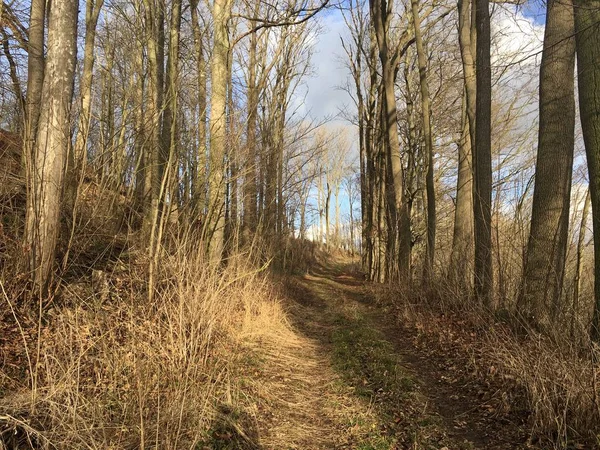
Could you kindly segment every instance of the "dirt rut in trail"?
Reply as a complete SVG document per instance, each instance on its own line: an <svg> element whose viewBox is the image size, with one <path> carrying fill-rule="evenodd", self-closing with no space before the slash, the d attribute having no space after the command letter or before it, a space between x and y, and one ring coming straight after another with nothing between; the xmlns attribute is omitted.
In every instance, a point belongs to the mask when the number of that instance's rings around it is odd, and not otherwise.
<svg viewBox="0 0 600 450"><path fill-rule="evenodd" d="M273 403L267 420L260 420L261 440L264 448L291 449L447 449L510 449L533 448L526 444L527 436L519 417L509 418L488 414L480 391L467 381L453 379L446 370L451 361L415 346L415 333L398 325L393 312L375 304L369 297L359 276L340 266L318 267L309 274L287 280L288 302L287 307L298 338L295 347L279 350L283 353L291 352L289 368L281 367L288 374L264 387L268 390L276 390L279 400Z"/></svg>

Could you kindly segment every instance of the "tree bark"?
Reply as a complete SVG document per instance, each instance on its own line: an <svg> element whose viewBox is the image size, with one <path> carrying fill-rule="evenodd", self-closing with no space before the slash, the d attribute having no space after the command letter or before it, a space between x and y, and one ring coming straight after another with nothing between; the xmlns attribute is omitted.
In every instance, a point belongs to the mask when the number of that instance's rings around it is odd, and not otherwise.
<svg viewBox="0 0 600 450"><path fill-rule="evenodd" d="M453 235L449 276L460 287L466 287L470 285L469 276L472 272L473 248L473 226L474 222L473 215L473 183L472 150L469 123L467 115L466 91L463 95L463 102L461 123L462 127L458 149L458 168Z"/></svg>
<svg viewBox="0 0 600 450"><path fill-rule="evenodd" d="M493 295L493 278L491 228L492 178L491 151L491 94L490 25L489 0L476 0L476 31L477 35L476 48L476 118L474 164L474 208L475 230L475 295L485 306L492 307Z"/></svg>
<svg viewBox="0 0 600 450"><path fill-rule="evenodd" d="M43 83L45 69L44 42L46 14L46 0L32 0L30 10L28 37L28 49L27 90L25 117L26 120L24 138L25 151L23 155L25 166L31 163L37 134L37 126L39 118Z"/></svg>
<svg viewBox="0 0 600 450"><path fill-rule="evenodd" d="M519 303L520 313L533 325L543 329L551 326L559 310L563 284L568 240L569 216L574 145L575 121L574 79L575 51L573 3L569 0L548 0L544 44L540 73L539 102L539 132L531 226L527 249L522 293Z"/></svg>
<svg viewBox="0 0 600 450"><path fill-rule="evenodd" d="M85 169L87 144L91 117L92 93L93 72L95 59L95 47L96 29L99 16L104 0L87 0L86 5L86 28L83 63L83 68L80 85L80 95L81 101L77 135L74 150L75 169L76 171L75 176L81 177Z"/></svg>
<svg viewBox="0 0 600 450"><path fill-rule="evenodd" d="M191 0L190 3L191 12L190 12L197 62L196 60L198 95L197 99L198 115L198 146L195 164L195 175L193 181L194 188L192 193L194 214L202 218L206 205L206 136L206 122L207 96L206 63L204 53L204 49L203 34L200 26L197 8L198 6L198 0Z"/></svg>
<svg viewBox="0 0 600 450"><path fill-rule="evenodd" d="M209 176L208 175L209 194L206 241L209 251L209 259L212 264L220 264L224 247L225 209L225 188L226 122L227 83L228 60L230 48L228 30L228 22L231 15L231 0L215 0L213 4L214 38L211 66L211 78L210 119L209 123L210 135Z"/></svg>
<svg viewBox="0 0 600 450"><path fill-rule="evenodd" d="M426 256L424 274L424 282L428 282L433 274L433 267L435 255L436 223L436 206L434 176L434 159L433 142L431 120L431 102L427 77L427 58L426 51L421 32L421 24L419 14L419 0L411 0L412 12L419 73L421 100L421 108L423 123L423 132L425 147L425 155L427 168L426 177L427 209L427 215L426 228L427 232L426 249Z"/></svg>
<svg viewBox="0 0 600 450"><path fill-rule="evenodd" d="M60 209L65 169L70 143L70 110L72 98L77 47L76 40L78 4L77 0L54 0L51 8L48 35L48 51L41 100L31 185L32 195L29 197L26 240L30 251L30 267L35 285L44 296L50 284L60 226Z"/></svg>
<svg viewBox="0 0 600 450"><path fill-rule="evenodd" d="M392 64L388 42L389 21L392 5L384 0L370 0L371 19L374 29L379 51L379 56L382 67L383 103L384 141L388 157L390 180L393 189L388 193L390 213L393 229L388 230L388 243L392 239L398 239L397 261L398 275L402 281L408 281L410 273L410 249L411 245L410 228L410 219L407 213L407 206L404 198L403 173L397 127L397 113L395 91L395 69ZM388 255L389 259L394 255Z"/></svg>
<svg viewBox="0 0 600 450"><path fill-rule="evenodd" d="M582 128L587 157L592 208L595 264L594 272L595 276L595 303L590 336L596 341L600 341L600 67L598 63L600 56L600 0L575 0L575 27L578 75L579 103Z"/></svg>
<svg viewBox="0 0 600 450"><path fill-rule="evenodd" d="M247 165L246 163L243 191L244 191L244 199L243 234L245 239L249 239L250 235L256 230L257 215L257 178L256 173L257 169L256 164L257 154L257 136L258 98L259 93L257 83L257 53L258 37L256 32L251 34L250 38L249 53L249 61L247 85L247 106L248 110L246 132L246 149L247 153L246 157ZM254 13L257 17L260 3L257 1L255 5ZM250 26L252 29L255 25L255 21L251 21Z"/></svg>

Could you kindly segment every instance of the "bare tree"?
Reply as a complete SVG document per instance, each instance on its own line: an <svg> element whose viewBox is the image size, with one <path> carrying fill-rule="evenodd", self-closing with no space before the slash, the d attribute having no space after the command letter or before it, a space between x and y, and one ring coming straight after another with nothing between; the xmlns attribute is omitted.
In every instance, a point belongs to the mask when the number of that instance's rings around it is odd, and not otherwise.
<svg viewBox="0 0 600 450"><path fill-rule="evenodd" d="M48 48L41 100L41 104L31 182L31 194L28 199L26 239L29 249L30 268L33 275L33 281L43 296L46 292L51 280L60 225L60 210L65 168L70 144L70 113L77 51L76 46L76 39L78 4L77 0L55 0L51 8L48 33Z"/></svg>
<svg viewBox="0 0 600 450"><path fill-rule="evenodd" d="M595 271L595 302L591 333L592 338L596 341L600 340L600 121L600 101L598 94L600 87L600 66L596 63L600 57L600 11L600 0L574 0L578 76L579 102L582 128L587 158L591 196L594 239Z"/></svg>
<svg viewBox="0 0 600 450"><path fill-rule="evenodd" d="M211 263L220 263L224 244L225 212L225 148L227 85L230 53L228 23L231 13L232 4L231 0L218 0L213 3L214 40L211 67L211 82L210 119L209 125L210 133L209 182L209 194L207 228L207 238Z"/></svg>
<svg viewBox="0 0 600 450"><path fill-rule="evenodd" d="M575 50L573 4L568 0L548 0L547 7L544 47L540 72L539 123L539 133L531 225L526 257L522 294L519 306L520 312L535 326L548 327L556 320L562 292L566 258L573 163L575 119L574 80Z"/></svg>
<svg viewBox="0 0 600 450"><path fill-rule="evenodd" d="M491 306L493 299L493 278L491 226L492 180L491 145L491 90L490 23L489 0L476 0L476 31L477 35L476 46L476 113L474 167L474 186L475 252L475 292L478 299L487 306Z"/></svg>
<svg viewBox="0 0 600 450"><path fill-rule="evenodd" d="M426 175L427 209L427 223L426 232L427 236L426 245L426 255L424 281L427 282L432 274L435 255L436 223L436 207L434 177L433 143L431 117L431 102L427 77L427 58L425 45L422 37L421 22L419 15L419 0L411 0L412 14L418 65L421 97L421 109L423 125L423 134L425 146L425 153L427 170Z"/></svg>

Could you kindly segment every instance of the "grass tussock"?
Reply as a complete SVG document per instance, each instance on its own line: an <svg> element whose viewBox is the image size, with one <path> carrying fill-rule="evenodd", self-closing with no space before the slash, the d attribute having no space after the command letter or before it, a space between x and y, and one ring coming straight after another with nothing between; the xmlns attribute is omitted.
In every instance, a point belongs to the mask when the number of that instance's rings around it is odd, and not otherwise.
<svg viewBox="0 0 600 450"><path fill-rule="evenodd" d="M474 377L478 382L473 389L481 386L481 402L490 414L502 417L506 414L522 416L530 435L530 442L543 448L600 448L600 388L598 380L600 350L591 344L575 346L568 333L545 336L531 330L526 333L518 318L504 311L500 316L476 304L462 292L445 284L424 287L412 286L411 291L387 286L372 286L372 293L380 303L394 305L399 322L414 332L416 342L449 370L449 377L456 377L471 385Z"/></svg>
<svg viewBox="0 0 600 450"><path fill-rule="evenodd" d="M84 448L88 449L135 448L258 448L255 420L245 407L243 390L237 372L253 343L259 340L276 341L290 333L283 312L265 276L258 270L248 265L243 257L231 257L227 268L218 272L209 269L201 257L192 257L176 252L161 259L156 292L151 302L140 277L143 269L130 266L124 271L95 274L96 281L81 284L88 287L100 284L100 288L86 289L81 286L65 286L62 297L77 297L56 304L43 314L41 321L25 330L27 346L22 351L27 354L28 368L21 378L3 377L2 382L11 389L4 390L0 405L0 448Z"/></svg>

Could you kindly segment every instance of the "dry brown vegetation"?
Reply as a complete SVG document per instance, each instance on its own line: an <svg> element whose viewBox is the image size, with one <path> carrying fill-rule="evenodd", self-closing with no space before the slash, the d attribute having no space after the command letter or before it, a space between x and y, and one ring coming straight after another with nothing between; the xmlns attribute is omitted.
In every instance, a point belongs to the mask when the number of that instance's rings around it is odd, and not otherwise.
<svg viewBox="0 0 600 450"><path fill-rule="evenodd" d="M12 350L13 355L26 355L17 362L28 364L12 376L5 373L2 380L1 426L2 440L9 448L33 447L50 448L188 448L211 437L209 430L221 410L239 410L240 381L237 370L241 360L249 356L249 346L258 340L275 341L289 330L279 304L263 274L245 263L243 257L235 258L222 273L211 272L200 258L176 252L162 260L159 286L152 302L148 302L138 270L143 261L100 274L94 279L64 285L60 301L44 311L43 320L37 324L34 310L15 310L15 317L6 317L3 322L11 327L11 319L16 319L21 340L3 342L3 349L26 342L21 348ZM16 309L15 300L5 292L3 299ZM240 431L237 439L252 441Z"/></svg>
<svg viewBox="0 0 600 450"><path fill-rule="evenodd" d="M0 362L0 449L284 449L411 449L600 448L600 176L600 64L600 0L546 0L543 27L531 2L476 0L348 0L291 0L286 2L212 0L13 0L0 3ZM339 109L347 124L333 126L324 111L334 102L324 94L311 112L306 79L320 65L314 58L329 19L346 27L339 36L346 71L335 84L349 95Z"/></svg>
<svg viewBox="0 0 600 450"><path fill-rule="evenodd" d="M529 329L519 318L506 314L495 314L468 301L461 293L441 284L436 286L409 292L388 287L372 286L370 291L380 304L393 306L397 314L399 326L413 337L415 347L439 366L453 383L468 384L479 399L472 414L484 416L490 415L500 421L512 414L522 417L530 442L545 448L597 448L600 444L600 404L598 396L598 347L590 343L575 345L571 336L557 334L550 336Z"/></svg>

